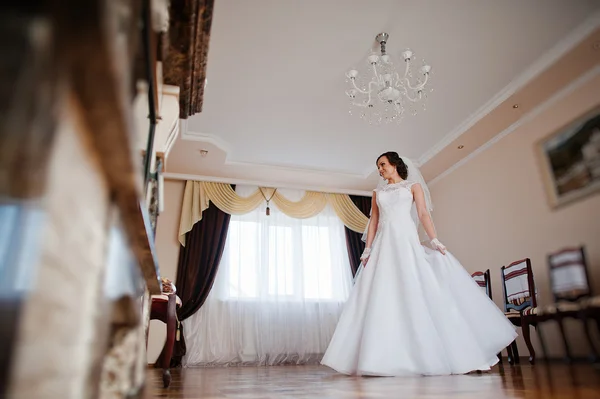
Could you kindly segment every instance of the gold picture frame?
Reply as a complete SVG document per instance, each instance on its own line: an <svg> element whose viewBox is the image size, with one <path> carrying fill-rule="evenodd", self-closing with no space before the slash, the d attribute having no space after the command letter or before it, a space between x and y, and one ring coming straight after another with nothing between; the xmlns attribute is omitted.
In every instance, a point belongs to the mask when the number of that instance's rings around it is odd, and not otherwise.
<svg viewBox="0 0 600 399"><path fill-rule="evenodd" d="M585 114L554 132L537 141L535 148L540 167L549 205L553 210L600 192L600 107L592 111Z"/></svg>

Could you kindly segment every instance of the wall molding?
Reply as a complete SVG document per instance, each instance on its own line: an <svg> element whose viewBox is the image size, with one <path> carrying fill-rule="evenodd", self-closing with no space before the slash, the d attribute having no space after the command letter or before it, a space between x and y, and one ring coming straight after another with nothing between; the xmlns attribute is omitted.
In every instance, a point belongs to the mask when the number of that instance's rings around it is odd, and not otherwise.
<svg viewBox="0 0 600 399"><path fill-rule="evenodd" d="M422 165L429 161L473 126L528 83L535 77L547 69L580 43L596 29L600 26L600 11L597 11L589 17L536 61L520 75L513 80L491 99L447 134L437 143L419 158L419 164Z"/></svg>
<svg viewBox="0 0 600 399"><path fill-rule="evenodd" d="M430 187L457 169L470 161L502 139L519 128L523 125L531 121L552 106L570 94L589 81L600 75L600 66L596 66L560 90L547 100L540 104L534 108L508 127L465 157L437 176L428 183Z"/></svg>
<svg viewBox="0 0 600 399"><path fill-rule="evenodd" d="M354 173L336 170L319 169L309 168L299 165L294 165L268 164L255 162L235 161L231 160L230 156L233 151L231 145L225 140L213 134L208 133L190 132L187 129L184 133L182 130L182 139L185 140L209 143L217 147L225 153L225 160L224 165L228 166L251 167L259 167L282 170L295 173L305 173L318 174L332 176L339 176L347 178L361 179L365 179L369 177L373 171L373 168L369 168L367 173Z"/></svg>

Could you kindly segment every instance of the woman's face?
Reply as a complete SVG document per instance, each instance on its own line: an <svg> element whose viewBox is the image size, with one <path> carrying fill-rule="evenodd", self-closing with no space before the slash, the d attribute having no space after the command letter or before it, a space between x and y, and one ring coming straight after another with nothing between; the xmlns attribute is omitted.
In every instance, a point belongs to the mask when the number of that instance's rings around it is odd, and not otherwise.
<svg viewBox="0 0 600 399"><path fill-rule="evenodd" d="M381 156L377 161L377 163L378 171L381 177L385 179L389 179L393 177L397 172L395 166L390 164L387 157L385 156Z"/></svg>

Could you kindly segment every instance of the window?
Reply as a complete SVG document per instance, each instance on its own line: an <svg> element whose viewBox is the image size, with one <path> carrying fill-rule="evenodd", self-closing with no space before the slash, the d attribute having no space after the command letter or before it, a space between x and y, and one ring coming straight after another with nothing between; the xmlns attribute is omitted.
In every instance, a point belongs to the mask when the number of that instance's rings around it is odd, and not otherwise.
<svg viewBox="0 0 600 399"><path fill-rule="evenodd" d="M193 315L184 321L188 349L185 360L186 365L312 363L318 362L327 347L351 288L351 275L343 225L333 210L327 207L317 216L307 219L292 219L272 205L270 216L266 216L264 205L247 214L231 216L227 240L213 287L204 305ZM290 200L297 201L304 195L301 191L277 190ZM256 191L256 187L236 186L236 192L243 197Z"/></svg>
<svg viewBox="0 0 600 399"><path fill-rule="evenodd" d="M348 295L350 276L343 224L331 209L327 208L320 214L308 219L292 219L272 206L270 216L266 216L264 206L247 214L231 216L226 246L216 282L221 299L230 300L234 299L247 300L257 299L298 301L303 300L314 300L345 301Z"/></svg>

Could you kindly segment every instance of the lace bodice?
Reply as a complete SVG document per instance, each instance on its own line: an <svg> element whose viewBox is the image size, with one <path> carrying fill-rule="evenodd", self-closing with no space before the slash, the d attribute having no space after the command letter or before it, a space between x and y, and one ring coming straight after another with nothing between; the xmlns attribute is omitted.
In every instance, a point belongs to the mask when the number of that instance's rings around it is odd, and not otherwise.
<svg viewBox="0 0 600 399"><path fill-rule="evenodd" d="M396 191L400 188L404 188L411 192L412 186L416 183L411 181L405 180L403 180L397 183L387 184L381 187L374 190L374 191L379 192L378 193L383 191L384 192Z"/></svg>
<svg viewBox="0 0 600 399"><path fill-rule="evenodd" d="M389 222L399 223L401 224L410 220L412 222L411 210L413 203L412 186L417 182L402 180L404 181L383 186L374 190L376 193L377 204L379 208L379 220L380 226Z"/></svg>

